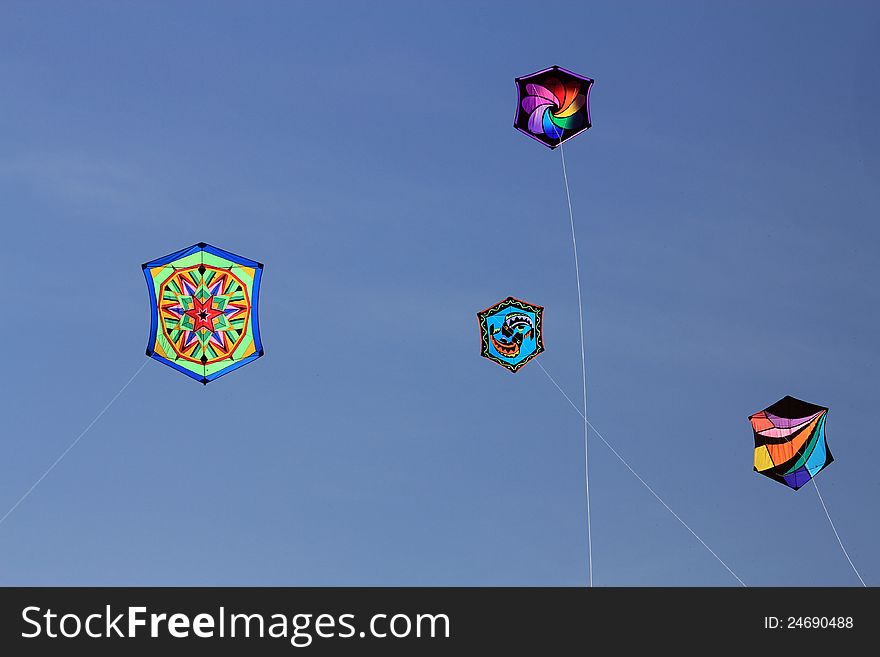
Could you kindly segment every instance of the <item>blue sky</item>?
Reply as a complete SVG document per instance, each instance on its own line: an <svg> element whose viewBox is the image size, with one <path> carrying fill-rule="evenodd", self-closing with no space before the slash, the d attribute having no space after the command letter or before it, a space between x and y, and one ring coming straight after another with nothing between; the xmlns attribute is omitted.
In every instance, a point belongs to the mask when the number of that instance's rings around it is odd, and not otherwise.
<svg viewBox="0 0 880 657"><path fill-rule="evenodd" d="M514 375L480 357L475 313L510 294L545 307L543 365L573 399L580 395L577 299L560 157L513 130L514 77L557 64L596 79L591 97L593 128L566 145L584 296L590 420L640 474L748 585L858 585L810 486L795 493L753 472L749 415L787 394L829 406L827 437L836 460L817 480L850 555L869 585L879 581L877 367L880 122L880 9L869 3L510 3L5 3L0 8L0 178L6 294L0 330L5 384L0 406L0 514L18 499L142 364L149 325L148 298L139 264L202 240L265 263L260 318L266 357L206 387L152 361L84 438L0 528L0 585L584 585L587 568L581 419L534 362ZM595 585L737 585L736 581L642 486L600 441L589 442Z"/></svg>

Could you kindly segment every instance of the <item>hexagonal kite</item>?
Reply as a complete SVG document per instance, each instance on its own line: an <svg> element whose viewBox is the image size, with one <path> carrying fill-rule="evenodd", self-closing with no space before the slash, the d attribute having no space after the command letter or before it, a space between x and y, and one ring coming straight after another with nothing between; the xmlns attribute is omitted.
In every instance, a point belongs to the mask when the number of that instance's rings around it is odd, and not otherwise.
<svg viewBox="0 0 880 657"><path fill-rule="evenodd" d="M202 242L142 265L149 291L151 308L151 324L147 355L205 384L264 355L260 335L258 317L258 300L263 264L214 247Z"/></svg>
<svg viewBox="0 0 880 657"><path fill-rule="evenodd" d="M518 93L518 102L514 125L517 130L552 149L591 127L589 100L589 93L594 80L576 74L556 66L515 79Z"/></svg>
<svg viewBox="0 0 880 657"><path fill-rule="evenodd" d="M828 408L816 405L787 396L767 408L749 417L753 429L755 441L754 470L795 490L801 487L834 460L826 444L825 429L825 420Z"/></svg>
<svg viewBox="0 0 880 657"><path fill-rule="evenodd" d="M533 305L509 296L508 298L484 310L477 313L481 336L481 355L497 363L514 373L544 350L542 332L543 307Z"/></svg>

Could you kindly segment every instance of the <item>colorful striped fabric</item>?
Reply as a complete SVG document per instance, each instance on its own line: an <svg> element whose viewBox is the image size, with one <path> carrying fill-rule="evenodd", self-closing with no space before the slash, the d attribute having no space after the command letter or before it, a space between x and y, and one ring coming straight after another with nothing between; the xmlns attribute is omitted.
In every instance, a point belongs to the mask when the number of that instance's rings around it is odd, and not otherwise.
<svg viewBox="0 0 880 657"><path fill-rule="evenodd" d="M753 429L755 441L754 470L795 490L799 489L834 460L826 444L825 421L828 408L816 405L787 396L771 406L749 417Z"/></svg>

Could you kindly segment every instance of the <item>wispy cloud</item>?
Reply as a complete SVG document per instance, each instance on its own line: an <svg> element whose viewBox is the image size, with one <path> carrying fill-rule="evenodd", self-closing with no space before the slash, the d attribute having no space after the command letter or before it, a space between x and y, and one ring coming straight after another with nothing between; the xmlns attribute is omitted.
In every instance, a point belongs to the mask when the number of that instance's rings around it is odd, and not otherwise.
<svg viewBox="0 0 880 657"><path fill-rule="evenodd" d="M153 183L145 173L106 156L89 153L44 153L0 159L0 179L17 186L24 186L37 193L67 202L86 205L112 206L116 209L122 206L128 206L150 196L149 191Z"/></svg>

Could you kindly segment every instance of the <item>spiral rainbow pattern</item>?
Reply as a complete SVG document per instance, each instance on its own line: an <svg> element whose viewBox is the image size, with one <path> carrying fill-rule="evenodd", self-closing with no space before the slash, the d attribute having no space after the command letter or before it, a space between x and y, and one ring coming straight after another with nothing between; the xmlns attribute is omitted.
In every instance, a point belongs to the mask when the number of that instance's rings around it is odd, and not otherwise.
<svg viewBox="0 0 880 657"><path fill-rule="evenodd" d="M586 102L586 96L580 93L580 84L576 81L570 81L566 84L555 78L549 77L541 84L526 84L528 95L522 100L522 108L529 114L528 125L529 131L535 134L543 133L551 139L560 139L565 129L573 130L583 125L584 117L581 111Z"/></svg>
<svg viewBox="0 0 880 657"><path fill-rule="evenodd" d="M580 132L590 127L589 108L589 90L593 81L557 67L551 68L516 80L520 97L515 127L525 133L552 148Z"/></svg>

